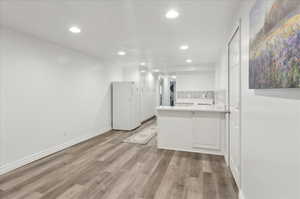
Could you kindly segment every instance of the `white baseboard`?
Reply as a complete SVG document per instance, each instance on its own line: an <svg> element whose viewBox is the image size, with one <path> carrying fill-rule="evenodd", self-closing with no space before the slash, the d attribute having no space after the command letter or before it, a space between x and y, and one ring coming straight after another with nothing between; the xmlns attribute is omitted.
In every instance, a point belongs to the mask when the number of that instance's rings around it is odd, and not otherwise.
<svg viewBox="0 0 300 199"><path fill-rule="evenodd" d="M87 140L97 136L105 133L111 130L110 128L106 128L96 132L97 133L93 133L89 134L76 138L73 139L64 143L47 149L33 154L25 157L21 159L5 164L4 165L0 167L0 175L4 174L8 172L23 166L32 162L40 159L47 156L65 149L69 147Z"/></svg>
<svg viewBox="0 0 300 199"><path fill-rule="evenodd" d="M229 159L227 154L225 152L224 154L225 162L228 167L229 167Z"/></svg>
<svg viewBox="0 0 300 199"><path fill-rule="evenodd" d="M147 118L141 121L142 124L151 120L152 119L153 119L157 116L155 115L152 116Z"/></svg>
<svg viewBox="0 0 300 199"><path fill-rule="evenodd" d="M239 199L246 199L242 190L239 190Z"/></svg>
<svg viewBox="0 0 300 199"><path fill-rule="evenodd" d="M169 147L158 145L157 144L157 148L160 149L170 150L179 151L187 152L198 153L208 154L213 155L217 155L224 156L224 154L220 151L215 151L207 149L208 150L202 149L193 149L181 148L173 147Z"/></svg>

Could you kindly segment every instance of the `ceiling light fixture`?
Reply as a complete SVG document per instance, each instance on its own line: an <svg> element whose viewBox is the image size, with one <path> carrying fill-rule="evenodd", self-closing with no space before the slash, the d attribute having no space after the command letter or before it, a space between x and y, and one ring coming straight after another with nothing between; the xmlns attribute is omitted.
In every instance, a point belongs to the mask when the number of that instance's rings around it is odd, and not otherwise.
<svg viewBox="0 0 300 199"><path fill-rule="evenodd" d="M153 72L157 73L161 71L158 69L153 69Z"/></svg>
<svg viewBox="0 0 300 199"><path fill-rule="evenodd" d="M176 76L174 75L172 76L171 77L171 78L176 79Z"/></svg>
<svg viewBox="0 0 300 199"><path fill-rule="evenodd" d="M140 64L141 66L145 66L147 64L145 62L141 62Z"/></svg>
<svg viewBox="0 0 300 199"><path fill-rule="evenodd" d="M179 17L179 12L173 9L172 9L168 11L165 16L167 19L174 19Z"/></svg>
<svg viewBox="0 0 300 199"><path fill-rule="evenodd" d="M118 55L122 56L126 55L126 52L124 51L118 51Z"/></svg>
<svg viewBox="0 0 300 199"><path fill-rule="evenodd" d="M76 26L73 26L69 28L69 31L75 34L77 34L81 32L81 29L80 28Z"/></svg>
<svg viewBox="0 0 300 199"><path fill-rule="evenodd" d="M192 60L191 59L187 59L186 62L188 63L192 63Z"/></svg>
<svg viewBox="0 0 300 199"><path fill-rule="evenodd" d="M142 73L143 73L147 72L144 70L139 71Z"/></svg>
<svg viewBox="0 0 300 199"><path fill-rule="evenodd" d="M181 47L180 45L180 50L185 50L189 49L189 46L187 45L182 45Z"/></svg>

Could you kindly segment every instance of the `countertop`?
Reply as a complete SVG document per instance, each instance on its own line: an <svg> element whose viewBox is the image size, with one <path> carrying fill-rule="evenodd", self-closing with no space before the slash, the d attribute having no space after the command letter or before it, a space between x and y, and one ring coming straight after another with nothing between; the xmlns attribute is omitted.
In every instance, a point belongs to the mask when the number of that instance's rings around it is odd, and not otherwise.
<svg viewBox="0 0 300 199"><path fill-rule="evenodd" d="M160 106L156 108L159 111L190 111L207 112L213 112L228 113L229 111L225 109L225 107L224 106L208 105L199 105L197 106Z"/></svg>

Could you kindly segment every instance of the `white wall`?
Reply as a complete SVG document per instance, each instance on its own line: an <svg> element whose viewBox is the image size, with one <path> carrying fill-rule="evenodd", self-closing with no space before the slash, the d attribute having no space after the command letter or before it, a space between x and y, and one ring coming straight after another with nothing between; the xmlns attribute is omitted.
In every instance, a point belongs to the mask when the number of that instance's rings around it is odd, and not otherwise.
<svg viewBox="0 0 300 199"><path fill-rule="evenodd" d="M134 66L126 66L122 68L123 76L123 80L126 81L131 81L138 82L139 84L141 75L140 73L138 65Z"/></svg>
<svg viewBox="0 0 300 199"><path fill-rule="evenodd" d="M216 67L215 76L215 90L216 88L215 96L215 103L218 104L227 105L228 97L228 57L226 51L227 53L227 48L223 48L223 53Z"/></svg>
<svg viewBox="0 0 300 199"><path fill-rule="evenodd" d="M157 97L157 75L156 75L152 73L148 72L149 73L141 74L140 86L141 92L141 117L143 121L150 118L154 116L156 112L157 102L156 95Z"/></svg>
<svg viewBox="0 0 300 199"><path fill-rule="evenodd" d="M1 28L0 31L1 54L0 61L0 87L1 149L1 162L0 172L4 172L47 154L63 148L65 146L79 142L86 138L103 133L111 128L110 113L110 81L120 79L120 72L116 73L118 69L108 70L95 58L87 56L75 51L58 46L58 45L7 29Z"/></svg>
<svg viewBox="0 0 300 199"><path fill-rule="evenodd" d="M176 75L176 87L177 91L190 91L209 90L214 90L215 88L215 72L196 72L190 73L186 72L184 73L180 73Z"/></svg>
<svg viewBox="0 0 300 199"><path fill-rule="evenodd" d="M167 75L163 76L161 76L162 82L162 105L165 106L170 106L170 82L171 78Z"/></svg>
<svg viewBox="0 0 300 199"><path fill-rule="evenodd" d="M261 90L252 90L248 88L249 50L249 13L254 1L250 0L242 3L241 9L233 24L237 22L240 17L242 21L241 27L242 33L242 64L241 68L242 88L242 116L241 120L242 128L242 174L241 179L242 183L241 188L246 199L260 199L264 198L281 199L291 199L300 198L300 135L299 131L300 127L300 89L283 89ZM226 58L228 50L224 49L220 63L217 67L217 88L223 88L222 85L227 85L227 74L223 71L226 71L227 63Z"/></svg>
<svg viewBox="0 0 300 199"><path fill-rule="evenodd" d="M108 65L104 66L106 67L105 73L106 71L106 76L109 80L110 82L115 81L123 81L124 76L123 71L121 67L116 65Z"/></svg>

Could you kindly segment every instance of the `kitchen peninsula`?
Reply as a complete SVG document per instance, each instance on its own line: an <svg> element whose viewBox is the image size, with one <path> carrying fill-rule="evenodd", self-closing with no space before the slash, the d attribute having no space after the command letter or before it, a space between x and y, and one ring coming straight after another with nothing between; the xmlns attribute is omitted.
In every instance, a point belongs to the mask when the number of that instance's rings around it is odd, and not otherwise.
<svg viewBox="0 0 300 199"><path fill-rule="evenodd" d="M225 119L227 111L224 106L207 105L201 105L199 106L161 106L157 108L157 112L158 134L157 138L158 148L165 149L183 151L195 152L212 154L223 155L226 147L225 142L226 124Z"/></svg>

